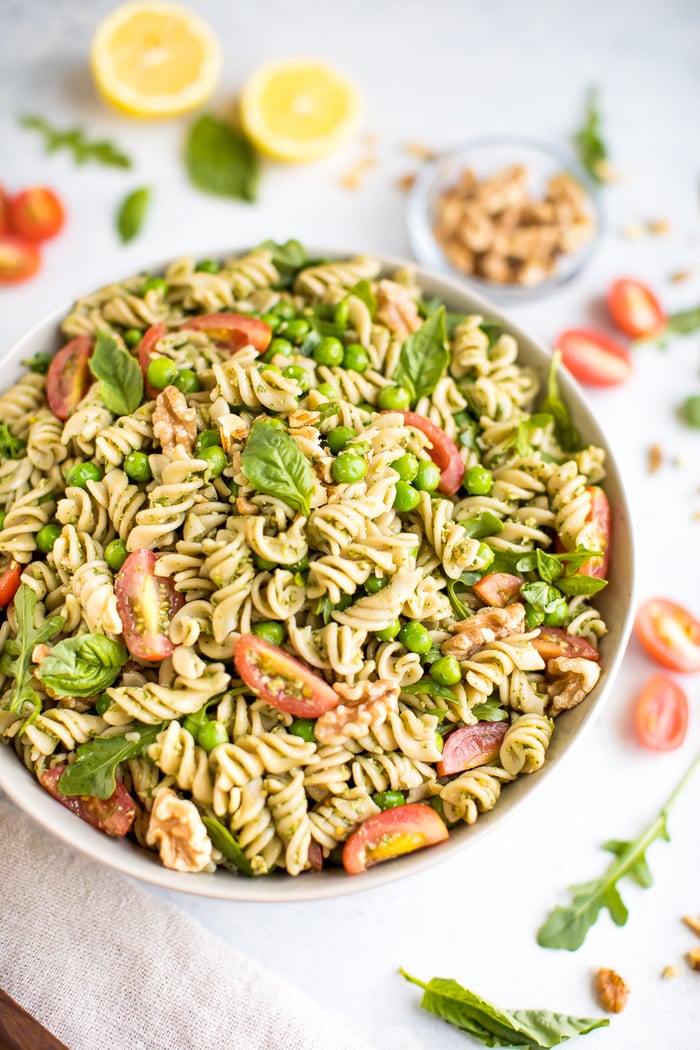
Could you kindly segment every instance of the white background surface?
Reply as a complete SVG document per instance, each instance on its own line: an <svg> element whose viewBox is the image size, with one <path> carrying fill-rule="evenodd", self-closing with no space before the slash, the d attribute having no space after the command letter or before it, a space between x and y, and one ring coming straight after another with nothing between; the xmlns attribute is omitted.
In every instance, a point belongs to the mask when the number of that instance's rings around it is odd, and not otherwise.
<svg viewBox="0 0 700 1050"><path fill-rule="evenodd" d="M52 306L109 278L134 272L156 258L289 236L350 249L409 253L403 222L404 200L393 181L415 165L400 147L412 139L443 147L484 133L517 131L565 145L581 114L586 84L601 83L608 136L626 180L605 192L609 226L598 258L574 285L541 302L511 310L513 318L547 343L566 327L605 321L599 298L614 276L630 274L650 281L670 310L700 302L699 141L697 136L700 18L694 0L522 4L401 0L238 4L212 1L193 5L210 19L223 43L226 65L219 101L228 103L246 75L264 59L308 53L338 64L360 84L367 98L367 129L377 134L379 166L355 194L340 188L339 177L363 152L358 143L312 168L266 168L256 206L204 197L188 187L179 159L185 121L143 125L111 114L95 98L85 66L90 32L110 3L79 0L0 0L0 179L11 191L36 182L58 188L71 214L64 236L47 248L42 276L17 290L0 290L0 351ZM610 702L586 740L540 794L492 837L421 876L373 892L320 904L252 906L169 896L216 933L314 996L357 1034L383 1050L463 1047L469 1040L417 1009L418 993L395 974L399 964L422 977L450 976L502 1004L596 1015L590 980L598 965L615 967L633 989L626 1011L581 1045L619 1050L692 1050L700 1045L700 979L680 959L695 939L679 922L683 913L700 913L699 777L671 817L672 845L656 844L649 853L656 884L650 892L623 885L631 916L626 929L616 929L604 914L577 954L545 951L535 945L535 930L568 883L598 876L608 862L598 846L609 837L632 837L651 818L700 745L699 677L684 679L692 709L689 735L681 751L661 756L641 750L632 735L630 713L634 695L654 669L634 641ZM684 429L673 413L688 392L700 392L700 338L694 335L663 352L638 351L633 379L621 389L591 394L590 402L609 436L628 486L637 530L638 596L668 593L700 613L699 510L700 432ZM38 137L15 126L19 112L40 112L61 125L84 124L95 137L113 136L137 160L135 171L73 166L68 154L45 158ZM127 190L151 184L155 198L146 233L127 248L119 246L113 227L113 210ZM669 219L671 235L632 242L618 236L622 225L647 218ZM646 471L646 449L659 443L667 462L652 478ZM682 977L662 982L659 973L666 963L682 965ZM670 285L670 273L696 267L695 280Z"/></svg>

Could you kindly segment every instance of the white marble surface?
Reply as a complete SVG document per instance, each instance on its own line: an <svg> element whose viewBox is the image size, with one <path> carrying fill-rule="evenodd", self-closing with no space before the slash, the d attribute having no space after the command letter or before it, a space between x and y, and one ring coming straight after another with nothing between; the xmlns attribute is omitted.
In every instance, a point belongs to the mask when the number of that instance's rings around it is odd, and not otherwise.
<svg viewBox="0 0 700 1050"><path fill-rule="evenodd" d="M174 254L292 236L341 247L407 254L402 198L392 183L413 164L399 146L413 139L441 146L493 131L527 133L564 145L579 116L586 84L601 83L609 137L625 181L605 192L609 226L599 255L579 281L550 299L512 310L513 318L547 342L565 327L603 320L600 298L611 278L626 273L649 280L670 309L694 305L700 300L697 115L700 20L695 0L556 3L391 0L345 4L310 0L296 7L276 0L245 6L214 0L196 4L220 32L227 60L221 100L231 97L247 73L267 58L305 53L322 56L344 68L362 86L368 101L367 129L377 133L380 164L356 194L341 190L337 178L360 153L357 145L311 168L266 168L255 207L203 197L188 187L179 160L184 123L139 124L109 113L94 96L84 62L91 30L110 2L0 0L0 180L11 188L45 182L59 189L71 214L65 235L47 248L41 277L19 289L0 292L0 348L6 346L47 310L78 291ZM700 912L699 778L671 817L672 844L651 847L654 889L623 888L631 913L627 928L618 929L603 915L579 953L545 952L535 944L535 930L568 883L599 875L608 861L598 847L608 837L631 837L652 816L700 744L700 679L684 678L692 710L688 738L681 750L662 756L641 750L631 731L632 698L654 668L633 641L613 696L587 740L515 820L478 845L432 871L382 890L320 904L263 906L218 903L169 895L206 926L315 997L381 1050L460 1047L466 1039L417 1009L417 994L395 974L400 964L421 976L450 975L506 1006L541 1006L588 1015L599 1013L591 994L591 975L600 964L620 970L632 988L628 1008L583 1045L618 1050L694 1050L700 1043L700 978L680 961L694 938L680 923L680 914ZM700 391L699 340L695 335L666 351L639 350L632 379L624 388L591 394L590 402L610 437L628 485L638 531L638 594L670 594L700 612L698 542L700 434L684 428L673 413L688 392ZM47 159L36 136L16 128L16 114L34 111L116 138L138 161L129 173L91 166L75 169L66 154ZM120 247L113 230L113 210L124 192L145 182L156 189L146 233L127 248ZM633 242L618 236L624 223L659 216L672 222L670 236ZM646 473L646 449L654 442L663 448L667 462L653 478ZM699 275L681 286L668 283L671 272L696 266ZM681 977L662 982L659 971L668 963L683 965Z"/></svg>

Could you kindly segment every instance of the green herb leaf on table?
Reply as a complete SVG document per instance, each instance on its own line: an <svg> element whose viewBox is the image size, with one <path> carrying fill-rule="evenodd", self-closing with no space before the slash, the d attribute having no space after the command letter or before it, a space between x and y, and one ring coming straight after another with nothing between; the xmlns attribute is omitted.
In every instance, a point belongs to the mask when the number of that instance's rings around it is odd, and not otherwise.
<svg viewBox="0 0 700 1050"><path fill-rule="evenodd" d="M214 847L220 851L227 860L233 864L244 875L251 877L255 874L244 852L230 831L219 821L213 817L203 816L202 821L208 833Z"/></svg>
<svg viewBox="0 0 700 1050"><path fill-rule="evenodd" d="M561 351L555 350L552 356L552 361L549 372L547 387L547 395L541 407L541 412L551 415L554 420L556 436L563 450L569 452L578 450L580 446L580 440L578 432L573 425L568 409L559 395L557 372L561 361Z"/></svg>
<svg viewBox="0 0 700 1050"><path fill-rule="evenodd" d="M403 385L411 395L411 401L413 405L422 397L431 395L446 369L449 359L446 337L444 307L441 307L426 319L419 329L411 334L402 345L394 378L397 383Z"/></svg>
<svg viewBox="0 0 700 1050"><path fill-rule="evenodd" d="M256 491L279 498L307 517L310 512L310 501L314 488L314 474L309 462L289 435L264 420L257 420L253 425L241 457L241 468L248 482Z"/></svg>
<svg viewBox="0 0 700 1050"><path fill-rule="evenodd" d="M80 165L88 161L94 161L103 165L127 169L132 167L132 160L113 143L108 140L88 141L82 129L76 127L63 131L55 128L39 115L24 115L19 120L20 125L28 129L37 131L43 136L47 153L53 153L64 148L70 151L76 164Z"/></svg>
<svg viewBox="0 0 700 1050"><path fill-rule="evenodd" d="M242 199L250 202L255 201L259 170L257 158L250 141L227 123L210 114L203 114L189 129L185 151L186 164L190 178L194 185L208 193Z"/></svg>
<svg viewBox="0 0 700 1050"><path fill-rule="evenodd" d="M140 405L143 395L143 376L137 360L125 350L119 347L115 340L105 332L101 330L97 333L95 349L89 363L92 373L101 383L100 393L107 410L119 416L131 414Z"/></svg>
<svg viewBox="0 0 700 1050"><path fill-rule="evenodd" d="M47 617L37 629L34 624L37 599L35 593L26 584L22 584L17 591L14 600L14 607L17 624L17 636L6 641L2 659L2 671L16 680L3 707L19 715L25 702L32 704L34 718L41 711L40 697L29 685L31 677L30 666L32 653L36 645L45 643L63 628L65 621L62 616Z"/></svg>
<svg viewBox="0 0 700 1050"><path fill-rule="evenodd" d="M376 297L372 291L371 286L368 280L362 279L349 289L347 296L353 296L363 302L369 311L373 320L375 317L378 305Z"/></svg>
<svg viewBox="0 0 700 1050"><path fill-rule="evenodd" d="M60 696L81 697L93 696L112 685L128 658L128 652L123 644L98 634L86 634L66 639L58 643L45 658L37 675L51 691Z"/></svg>
<svg viewBox="0 0 700 1050"><path fill-rule="evenodd" d="M503 721L508 720L509 716L507 711L495 700L489 700L483 703L475 705L472 709L472 712L479 721Z"/></svg>
<svg viewBox="0 0 700 1050"><path fill-rule="evenodd" d="M96 737L77 748L75 761L66 768L58 783L58 789L66 795L88 795L103 799L109 799L116 789L116 773L118 765L122 762L141 755L147 746L154 742L159 733L166 727L166 722L150 726L134 723L125 727L121 734L107 737Z"/></svg>
<svg viewBox="0 0 700 1050"><path fill-rule="evenodd" d="M683 405L683 418L687 424L695 428L700 428L700 395L692 395L686 399Z"/></svg>
<svg viewBox="0 0 700 1050"><path fill-rule="evenodd" d="M117 231L123 243L128 243L138 235L142 228L150 201L150 188L143 187L133 191L124 198L118 210L116 219Z"/></svg>
<svg viewBox="0 0 700 1050"><path fill-rule="evenodd" d="M602 119L599 107L599 91L595 88L590 88L588 94L585 121L574 137L578 152L580 162L587 172L596 182L601 183L605 182L606 162L608 158L608 148L602 136Z"/></svg>
<svg viewBox="0 0 700 1050"><path fill-rule="evenodd" d="M24 441L12 434L6 422L0 422L0 457L3 459L17 459L23 456L26 445Z"/></svg>
<svg viewBox="0 0 700 1050"><path fill-rule="evenodd" d="M670 315L663 330L662 335L684 335L691 334L700 329L700 306L686 310L677 312Z"/></svg>
<svg viewBox="0 0 700 1050"><path fill-rule="evenodd" d="M45 352L39 352L31 358L22 360L22 364L31 371L37 374L46 375L53 358L52 354Z"/></svg>
<svg viewBox="0 0 700 1050"><path fill-rule="evenodd" d="M308 253L298 240L291 239L283 243L277 243L271 240L267 240L258 245L257 249L263 249L271 252L271 261L280 274L280 281L276 287L281 288L286 288L291 286L298 271L308 264L309 260Z"/></svg>

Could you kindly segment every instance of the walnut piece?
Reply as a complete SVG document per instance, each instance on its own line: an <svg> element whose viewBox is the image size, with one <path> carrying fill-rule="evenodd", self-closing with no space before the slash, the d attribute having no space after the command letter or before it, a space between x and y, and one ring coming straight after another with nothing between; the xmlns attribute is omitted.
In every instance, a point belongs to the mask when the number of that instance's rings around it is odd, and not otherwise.
<svg viewBox="0 0 700 1050"><path fill-rule="evenodd" d="M681 971L680 967L673 965L666 965L662 971L661 976L665 979L669 979L674 978L681 975Z"/></svg>
<svg viewBox="0 0 700 1050"><path fill-rule="evenodd" d="M683 921L687 927L697 935L700 936L700 916L683 916Z"/></svg>
<svg viewBox="0 0 700 1050"><path fill-rule="evenodd" d="M689 950L687 954L688 961L692 969L696 971L700 971L700 947Z"/></svg>
<svg viewBox="0 0 700 1050"><path fill-rule="evenodd" d="M168 386L158 395L153 416L153 435L160 443L165 455L169 457L177 446L182 446L191 454L196 436L196 413L194 408L188 407L185 397L175 386Z"/></svg>
<svg viewBox="0 0 700 1050"><path fill-rule="evenodd" d="M340 697L340 703L333 709L320 716L315 724L315 734L320 743L337 746L352 738L358 739L364 736L370 728L377 728L385 722L389 714L398 710L399 685L389 680L381 679L374 681L363 681L353 685L336 684L335 691Z"/></svg>
<svg viewBox="0 0 700 1050"><path fill-rule="evenodd" d="M649 474L653 474L662 466L663 460L663 453L661 448L657 443L648 448L648 470Z"/></svg>
<svg viewBox="0 0 700 1050"><path fill-rule="evenodd" d="M378 306L376 316L377 320L394 332L397 337L403 340L420 327L422 322L419 316L416 304L406 289L396 282L384 279L379 282L377 293Z"/></svg>
<svg viewBox="0 0 700 1050"><path fill-rule="evenodd" d="M158 847L163 866L173 870L194 873L212 869L212 845L195 804L180 798L170 788L164 788L157 792L153 805L146 834L146 845Z"/></svg>
<svg viewBox="0 0 700 1050"><path fill-rule="evenodd" d="M546 690L552 701L548 713L553 717L562 711L575 707L592 691L600 676L600 666L596 661L582 658L557 657L547 661L547 679Z"/></svg>
<svg viewBox="0 0 700 1050"><path fill-rule="evenodd" d="M459 660L465 660L482 646L510 635L522 633L525 623L525 609L521 603L512 603L502 608L483 607L472 616L453 625L449 629L455 636L442 644L442 652L446 655L454 656Z"/></svg>
<svg viewBox="0 0 700 1050"><path fill-rule="evenodd" d="M607 1012L618 1013L624 1009L629 995L629 989L622 977L613 970L606 968L601 968L596 972L595 984L600 1004Z"/></svg>

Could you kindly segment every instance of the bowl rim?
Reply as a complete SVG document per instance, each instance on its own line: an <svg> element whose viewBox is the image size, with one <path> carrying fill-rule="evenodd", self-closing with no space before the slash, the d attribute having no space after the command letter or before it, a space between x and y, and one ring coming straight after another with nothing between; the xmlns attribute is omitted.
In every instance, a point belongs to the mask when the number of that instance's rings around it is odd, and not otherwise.
<svg viewBox="0 0 700 1050"><path fill-rule="evenodd" d="M592 701L586 705L578 730L563 746L563 750L526 781L528 786L506 804L481 815L473 826L460 825L439 848L424 849L366 870L360 878L353 878L338 868L294 878L282 874L250 880L222 869L211 875L176 872L161 866L159 858L134 842L111 839L83 822L53 800L9 747L0 749L0 787L14 804L66 845L111 868L159 888L212 899L253 903L295 903L326 899L372 890L406 877L422 873L486 837L507 821L556 774L562 762L588 733L610 695L625 652L633 621L635 584L633 522L623 482L613 454L579 384L563 369L559 376L564 399L584 419L587 436L606 450L606 478L613 477L618 499L614 510L625 524L630 575L627 597L616 650L606 661L604 680L597 688ZM411 260L376 251L361 252L306 246L312 258L345 260L363 254L377 260L385 272L411 268L419 285L438 284L441 298L460 300L463 310L498 320L514 338L545 365L550 356L544 346L504 315L501 310L461 280L430 269ZM73 306L74 301L54 307L0 355L0 360L14 368L26 354L25 345L45 334L52 343L58 342L58 327ZM196 255L201 258L233 258L255 249L230 247ZM160 273L180 255L151 263L143 272ZM126 279L122 274L101 287ZM93 293L93 288L76 298Z"/></svg>

